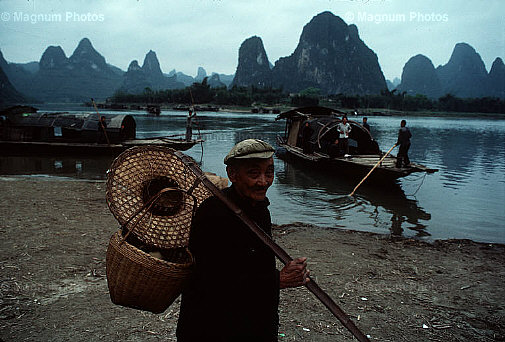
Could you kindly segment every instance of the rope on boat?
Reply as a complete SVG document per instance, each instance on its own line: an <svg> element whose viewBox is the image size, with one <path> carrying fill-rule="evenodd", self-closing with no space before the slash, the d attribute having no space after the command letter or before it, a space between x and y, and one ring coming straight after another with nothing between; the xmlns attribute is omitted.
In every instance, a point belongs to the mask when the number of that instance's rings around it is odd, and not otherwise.
<svg viewBox="0 0 505 342"><path fill-rule="evenodd" d="M412 182L417 182L420 178L421 180L421 181L419 185L415 191L414 192L414 193L406 195L407 197L414 196L415 196L422 186L423 185L427 175L427 173L423 173L423 175L416 178L417 179L412 180Z"/></svg>

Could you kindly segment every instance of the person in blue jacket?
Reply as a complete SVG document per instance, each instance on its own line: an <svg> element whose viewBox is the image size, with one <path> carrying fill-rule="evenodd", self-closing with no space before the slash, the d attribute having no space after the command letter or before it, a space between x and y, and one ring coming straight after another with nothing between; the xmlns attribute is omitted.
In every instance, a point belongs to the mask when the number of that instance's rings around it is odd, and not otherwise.
<svg viewBox="0 0 505 342"><path fill-rule="evenodd" d="M400 129L398 135L398 139L396 144L400 146L397 157L396 168L409 167L410 165L410 161L408 156L408 152L411 145L410 139L412 135L408 127L406 127L406 120L402 120Z"/></svg>

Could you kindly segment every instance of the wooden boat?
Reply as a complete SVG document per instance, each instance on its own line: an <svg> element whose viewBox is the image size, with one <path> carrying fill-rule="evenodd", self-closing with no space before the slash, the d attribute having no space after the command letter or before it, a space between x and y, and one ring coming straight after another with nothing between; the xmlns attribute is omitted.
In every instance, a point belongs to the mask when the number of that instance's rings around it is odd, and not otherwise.
<svg viewBox="0 0 505 342"><path fill-rule="evenodd" d="M161 112L161 109L159 105L147 105L146 110L148 113L156 116L160 116Z"/></svg>
<svg viewBox="0 0 505 342"><path fill-rule="evenodd" d="M220 111L220 108L216 106L209 106L211 105L201 106L198 105L194 106L190 106L178 105L174 107L172 107L173 110L180 111L184 111L188 112L190 110L198 112L216 112Z"/></svg>
<svg viewBox="0 0 505 342"><path fill-rule="evenodd" d="M47 154L84 155L116 155L131 147L149 144L164 146L183 151L203 141L199 139L186 140L182 138L162 137L143 139L136 139L136 123L133 116L124 114L104 115L106 125L105 132L101 128L97 114L39 113L35 111L28 111L18 107L0 112L0 155L24 155Z"/></svg>
<svg viewBox="0 0 505 342"><path fill-rule="evenodd" d="M127 140L120 143L110 144L77 142L73 143L54 141L0 141L0 155L90 155L107 155L116 156L130 147L148 145L156 145L168 147L178 150L183 151L187 150L203 140L196 140L186 141L183 139L172 139L158 138L156 139L137 139Z"/></svg>
<svg viewBox="0 0 505 342"><path fill-rule="evenodd" d="M334 172L344 176L359 179L363 178L379 161L384 155L370 133L360 123L350 120L348 121L352 128L349 138L349 154L343 154L330 158L329 149L330 145L338 136L337 125L341 122L341 118L344 113L330 108L322 107L304 107L294 109L280 114L275 120L286 119L286 123L284 135L277 138L279 147L277 155L281 158L302 162L309 165L313 168ZM438 171L420 164L412 163L407 167L396 168L396 156L388 155L379 165L370 176L369 181L389 182L416 172L432 173ZM302 128L308 122L313 132L309 140L311 144L311 152L304 151L302 144Z"/></svg>

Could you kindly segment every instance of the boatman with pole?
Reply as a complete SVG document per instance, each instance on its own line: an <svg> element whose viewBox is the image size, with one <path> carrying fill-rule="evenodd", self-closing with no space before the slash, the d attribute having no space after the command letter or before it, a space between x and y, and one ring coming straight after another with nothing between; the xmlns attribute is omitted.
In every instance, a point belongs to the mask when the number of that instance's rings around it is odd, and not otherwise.
<svg viewBox="0 0 505 342"><path fill-rule="evenodd" d="M297 258L288 263L279 272L276 268L275 255L222 200L214 196L204 201L198 209L193 219L189 242L189 248L195 259L195 266L192 278L183 292L177 331L177 342L209 341L222 342L276 342L278 334L278 320L279 289L306 285L310 280L305 258ZM234 203L266 233L270 236L272 227L266 194L274 179L273 147L264 141L253 139L247 139L236 144L224 159L227 173L232 185L223 190L225 197Z"/></svg>
<svg viewBox="0 0 505 342"><path fill-rule="evenodd" d="M185 140L187 141L191 141L192 137L192 120L196 115L196 111L194 111L193 107L191 107L188 114L186 124L186 129Z"/></svg>
<svg viewBox="0 0 505 342"><path fill-rule="evenodd" d="M99 143L103 143L107 142L108 144L108 139L106 131L107 127L106 119L105 116L101 116L99 119L98 127L98 132L97 142Z"/></svg>
<svg viewBox="0 0 505 342"><path fill-rule="evenodd" d="M363 117L362 121L362 125L370 134L371 132L370 126L367 122L367 117Z"/></svg>
<svg viewBox="0 0 505 342"><path fill-rule="evenodd" d="M406 127L406 120L402 120L400 129L398 135L398 139L396 145L400 145L399 150L397 157L396 167L399 168L406 167L410 166L410 161L408 155L408 151L411 144L410 139L412 135L408 127Z"/></svg>

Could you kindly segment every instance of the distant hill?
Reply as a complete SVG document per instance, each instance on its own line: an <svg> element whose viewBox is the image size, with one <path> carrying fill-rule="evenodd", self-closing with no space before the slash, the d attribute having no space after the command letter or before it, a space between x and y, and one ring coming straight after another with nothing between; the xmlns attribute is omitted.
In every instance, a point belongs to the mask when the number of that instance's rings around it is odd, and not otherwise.
<svg viewBox="0 0 505 342"><path fill-rule="evenodd" d="M403 70L401 83L397 89L411 95L422 94L432 98L438 98L447 94L462 98L475 98L487 96L505 98L505 66L500 58L496 58L489 73L486 70L484 63L479 55L472 46L466 43L457 43L454 48L451 56L449 60L445 65L441 65L434 69L432 62L428 57L421 55L414 56L406 63Z"/></svg>
<svg viewBox="0 0 505 342"><path fill-rule="evenodd" d="M26 97L51 102L75 102L88 101L90 97L101 99L109 97L118 89L133 93L143 92L147 87L152 90L183 88L206 78L211 87L233 86L232 85L281 88L286 92L299 92L308 88L317 88L321 94L346 94L351 95L378 94L387 89L397 89L411 95L422 94L434 99L449 93L461 98L491 96L505 98L505 66L501 58L496 58L488 74L479 54L467 43L457 43L448 62L435 68L428 57L420 55L413 56L404 66L401 80L386 81L379 65L377 55L361 40L356 25L348 25L339 17L327 11L314 16L304 27L297 46L291 55L279 58L272 67L260 37L255 36L245 39L239 49L239 58L235 74L229 75L212 72L210 78L204 67L199 67L195 77L173 70L166 74L162 72L156 53L151 50L146 54L142 66L135 60L131 62L126 72L117 67L107 63L104 57L94 49L89 39L83 38L69 58L60 46L48 46L38 62L22 63L9 63L0 55L0 66L11 85Z"/></svg>
<svg viewBox="0 0 505 342"><path fill-rule="evenodd" d="M498 57L494 61L492 65L491 69L488 75L488 93L492 96L501 97L499 98L505 99L505 67L504 63L502 59Z"/></svg>
<svg viewBox="0 0 505 342"><path fill-rule="evenodd" d="M430 59L423 55L419 54L409 59L409 61L404 66L401 79L401 84L396 88L400 91L405 92L410 95L423 94L430 98L439 98L442 94L442 88L434 67Z"/></svg>
<svg viewBox="0 0 505 342"><path fill-rule="evenodd" d="M479 54L469 45L465 43L457 43L447 64L437 67L436 71L439 78L444 93L450 93L456 96L464 98L471 97L479 97L484 96L487 92L487 72L484 64Z"/></svg>
<svg viewBox="0 0 505 342"><path fill-rule="evenodd" d="M160 64L155 52L150 50L145 57L142 67L140 67L137 60L131 62L126 73L124 74L123 81L120 87L121 90L133 94L142 92L147 88L153 90L184 88L184 83L177 81L177 75L168 76L164 75L160 67Z"/></svg>
<svg viewBox="0 0 505 342"><path fill-rule="evenodd" d="M22 93L26 87L31 85L34 76L38 70L38 62L34 62L27 64L22 64L8 63L4 58L2 53L0 51L0 66L8 78L10 82L16 89L21 89ZM33 66L36 65L36 67Z"/></svg>
<svg viewBox="0 0 505 342"><path fill-rule="evenodd" d="M21 69L30 73L31 74L35 74L39 69L39 63L34 61L33 62L23 63L10 63L11 68L13 67L17 68L21 68Z"/></svg>
<svg viewBox="0 0 505 342"><path fill-rule="evenodd" d="M4 72L2 67L0 65L0 109L14 104L24 103L26 101L23 95L18 92L14 87L9 80L7 76ZM0 58L4 59L1 55Z"/></svg>
<svg viewBox="0 0 505 342"><path fill-rule="evenodd" d="M177 75L177 82L182 82L186 86L190 86L196 82L202 82L203 78L207 76L206 70L202 67L198 67L197 76L193 77L185 74L181 72L178 72L174 69L169 72L166 76L170 76ZM223 86L229 87L233 80L234 74L230 75L213 72L209 79L209 83L212 87ZM217 75L219 79L219 84L214 81L217 77L213 75Z"/></svg>
<svg viewBox="0 0 505 342"><path fill-rule="evenodd" d="M195 82L202 82L205 77L207 77L207 74L206 70L202 67L198 67L197 74L195 78Z"/></svg>
<svg viewBox="0 0 505 342"><path fill-rule="evenodd" d="M220 80L220 78L219 74L215 73L213 73L208 79L208 83L211 88L216 88L227 87L227 85Z"/></svg>
<svg viewBox="0 0 505 342"><path fill-rule="evenodd" d="M348 25L339 17L329 12L323 12L314 17L303 29L298 45L292 55L278 59L272 71L274 86L281 86L285 91L296 92L310 87L319 88L323 94L368 94L379 93L387 88L386 82L378 62L377 55L360 39L357 27L353 25Z"/></svg>
<svg viewBox="0 0 505 342"><path fill-rule="evenodd" d="M379 65L377 55L360 39L356 25L348 25L339 17L329 12L323 12L314 17L303 29L298 45L295 50L290 56L280 58L271 69L261 38L254 36L244 41L239 50L239 61L232 85L264 87L271 86L284 89L289 92L298 92L307 88L319 88L322 94L364 94L379 93L387 88L386 82Z"/></svg>
<svg viewBox="0 0 505 342"><path fill-rule="evenodd" d="M237 69L233 80L231 86L248 86L252 85L261 88L272 86L272 72L269 61L262 42L261 38L254 36L245 40L241 45L239 49L239 57Z"/></svg>
<svg viewBox="0 0 505 342"><path fill-rule="evenodd" d="M7 74L17 88L27 96L49 102L73 102L88 101L91 97L101 99L111 96L116 88L120 85L123 71L106 63L105 58L94 49L89 39L83 38L71 56L67 58L62 48L58 46L51 46L46 49L38 63L38 67L33 64L27 65L9 64Z"/></svg>
<svg viewBox="0 0 505 342"><path fill-rule="evenodd" d="M234 78L235 74L227 75L229 74L218 74L221 82L222 82L228 87L230 86Z"/></svg>
<svg viewBox="0 0 505 342"><path fill-rule="evenodd" d="M386 83L389 91L396 89L401 82L401 80L397 77L396 77L392 80L394 81L386 80Z"/></svg>
<svg viewBox="0 0 505 342"><path fill-rule="evenodd" d="M195 81L193 77L185 74L181 72L176 72L175 68L174 70L173 70L166 76L171 76L176 75L176 78L178 82L182 82L184 85L185 86L191 86Z"/></svg>

